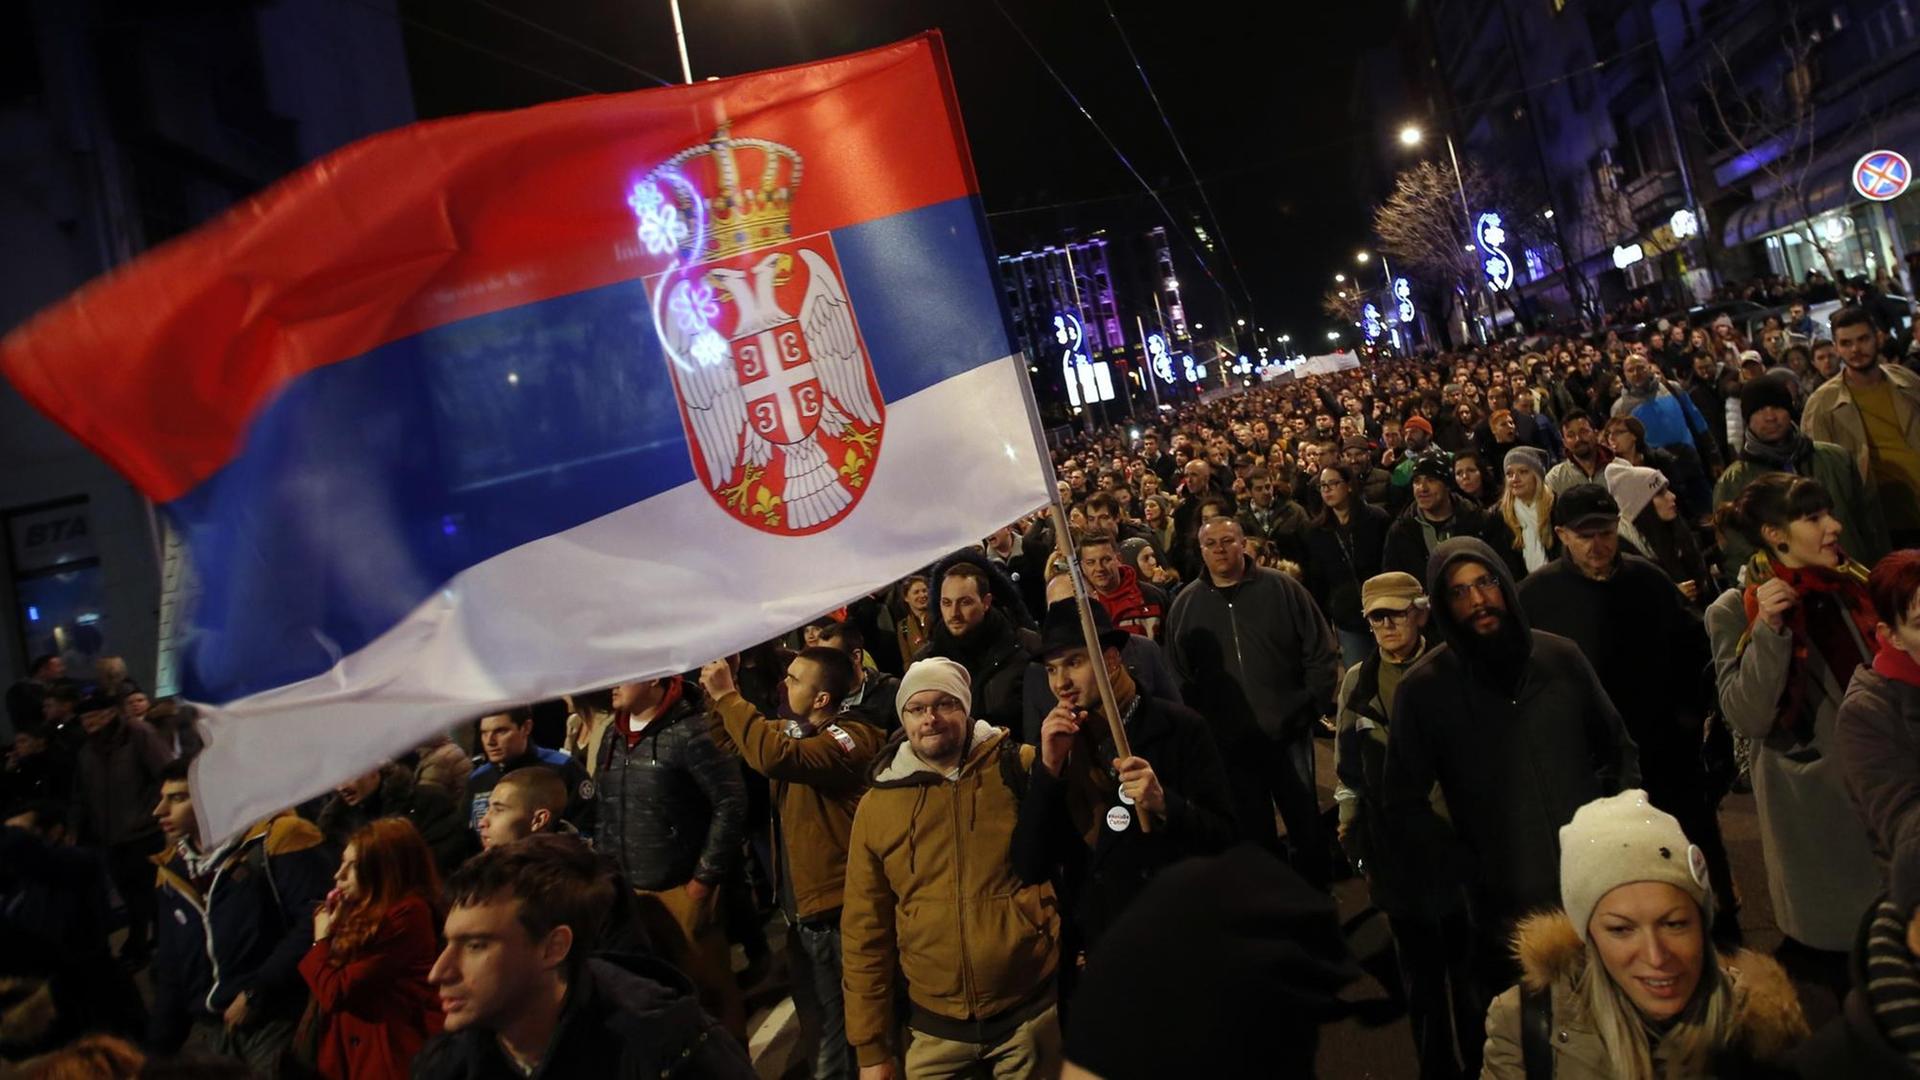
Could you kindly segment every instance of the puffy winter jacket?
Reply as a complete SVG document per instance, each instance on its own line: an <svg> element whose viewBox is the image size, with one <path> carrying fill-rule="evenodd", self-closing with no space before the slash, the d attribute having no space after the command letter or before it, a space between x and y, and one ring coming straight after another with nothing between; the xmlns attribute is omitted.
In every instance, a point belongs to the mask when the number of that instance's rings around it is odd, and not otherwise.
<svg viewBox="0 0 1920 1080"><path fill-rule="evenodd" d="M613 857L633 888L651 891L667 890L696 879L714 885L727 876L740 856L746 826L747 798L739 767L713 740L705 714L683 697L648 724L630 746L624 721L618 718L607 730L599 757L597 848Z"/></svg>

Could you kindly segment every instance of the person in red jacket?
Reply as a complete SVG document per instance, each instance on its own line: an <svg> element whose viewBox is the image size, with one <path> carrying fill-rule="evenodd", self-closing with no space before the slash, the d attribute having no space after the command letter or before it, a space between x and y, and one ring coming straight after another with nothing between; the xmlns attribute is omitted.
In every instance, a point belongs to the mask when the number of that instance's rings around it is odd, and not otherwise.
<svg viewBox="0 0 1920 1080"><path fill-rule="evenodd" d="M312 991L318 1037L316 1067L328 1080L403 1080L410 1075L413 1058L427 1039L441 1031L444 1019L437 993L426 978L440 950L438 934L440 883L431 851L414 825L405 818L391 817L374 820L353 834L343 852L334 891L314 915L314 944L300 963L300 972Z"/></svg>

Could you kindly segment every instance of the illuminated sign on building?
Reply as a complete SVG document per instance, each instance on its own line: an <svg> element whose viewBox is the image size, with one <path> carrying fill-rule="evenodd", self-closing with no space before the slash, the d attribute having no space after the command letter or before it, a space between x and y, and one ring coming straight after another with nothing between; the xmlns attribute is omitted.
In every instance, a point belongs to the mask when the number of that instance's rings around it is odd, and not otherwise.
<svg viewBox="0 0 1920 1080"><path fill-rule="evenodd" d="M1084 340L1083 327L1078 317L1070 313L1060 313L1053 317L1055 343L1063 347L1062 370L1070 405L1076 407L1086 403L1110 401L1115 397L1109 363L1091 363L1081 350Z"/></svg>
<svg viewBox="0 0 1920 1080"><path fill-rule="evenodd" d="M1399 323L1412 323L1416 316L1415 309L1411 299L1410 283L1405 277L1394 279L1392 290L1397 302L1397 314Z"/></svg>
<svg viewBox="0 0 1920 1080"><path fill-rule="evenodd" d="M1156 333L1147 337L1147 348L1151 370L1163 382L1171 384L1174 380L1173 359L1169 352L1163 335Z"/></svg>
<svg viewBox="0 0 1920 1080"><path fill-rule="evenodd" d="M1379 310L1375 304L1369 302L1364 305L1362 324L1363 332L1368 341L1376 341L1382 334L1384 327Z"/></svg>
<svg viewBox="0 0 1920 1080"><path fill-rule="evenodd" d="M1675 210L1669 221L1670 230L1676 239L1686 239L1697 235L1699 231L1699 220L1692 210L1685 208Z"/></svg>
<svg viewBox="0 0 1920 1080"><path fill-rule="evenodd" d="M1642 261L1644 257L1644 250L1641 244L1635 243L1629 245L1617 246L1613 249L1612 256L1613 263L1617 268L1624 269L1629 266Z"/></svg>
<svg viewBox="0 0 1920 1080"><path fill-rule="evenodd" d="M1503 249L1507 238L1500 213L1489 211L1480 214L1475 226L1475 238L1483 255L1482 268L1489 283L1495 290L1505 290L1513 286L1514 272L1512 261Z"/></svg>

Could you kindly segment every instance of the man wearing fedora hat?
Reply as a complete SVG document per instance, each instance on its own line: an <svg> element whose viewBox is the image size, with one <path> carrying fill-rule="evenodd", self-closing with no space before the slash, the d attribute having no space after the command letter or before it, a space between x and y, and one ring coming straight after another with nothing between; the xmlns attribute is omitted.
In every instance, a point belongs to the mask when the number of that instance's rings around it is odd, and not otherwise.
<svg viewBox="0 0 1920 1080"><path fill-rule="evenodd" d="M1114 629L1103 609L1092 610L1101 646L1097 659L1085 640L1076 601L1064 598L1048 606L1039 655L1057 703L1042 723L1039 747L1013 839L1014 867L1027 882L1058 881L1063 889L1063 908L1072 914L1063 941L1069 971L1076 938L1088 948L1159 870L1182 858L1222 850L1234 840L1233 814L1225 771L1205 719L1182 704L1140 693L1120 654L1128 633ZM1118 756L1097 687L1096 662L1105 664L1132 756Z"/></svg>

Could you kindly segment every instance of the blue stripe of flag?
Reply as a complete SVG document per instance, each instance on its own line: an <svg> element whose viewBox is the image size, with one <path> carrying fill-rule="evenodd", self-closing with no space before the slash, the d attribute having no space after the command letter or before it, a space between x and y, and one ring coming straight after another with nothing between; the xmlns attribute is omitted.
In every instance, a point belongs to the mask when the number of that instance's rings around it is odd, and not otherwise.
<svg viewBox="0 0 1920 1080"><path fill-rule="evenodd" d="M182 689L191 700L220 704L321 673L391 628L454 575L514 547L577 526L696 479L642 283L631 281L489 314L438 328L301 376L260 412L236 460L165 509L184 534L202 586L182 655ZM1011 352L972 199L968 197L834 231L836 251L884 400L895 401Z"/></svg>

